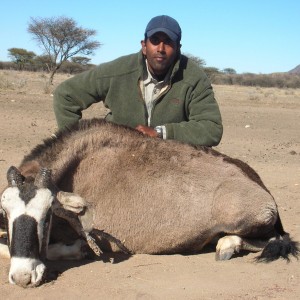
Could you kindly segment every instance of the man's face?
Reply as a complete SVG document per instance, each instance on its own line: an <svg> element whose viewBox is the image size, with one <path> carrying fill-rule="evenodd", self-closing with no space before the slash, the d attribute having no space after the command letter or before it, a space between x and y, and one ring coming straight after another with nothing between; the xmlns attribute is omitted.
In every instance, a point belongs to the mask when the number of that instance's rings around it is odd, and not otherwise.
<svg viewBox="0 0 300 300"><path fill-rule="evenodd" d="M154 75L158 76L162 76L166 74L176 58L180 47L177 43L172 41L165 33L161 32L157 32L145 41L141 41L142 47L142 53L146 56L148 63L149 71Z"/></svg>

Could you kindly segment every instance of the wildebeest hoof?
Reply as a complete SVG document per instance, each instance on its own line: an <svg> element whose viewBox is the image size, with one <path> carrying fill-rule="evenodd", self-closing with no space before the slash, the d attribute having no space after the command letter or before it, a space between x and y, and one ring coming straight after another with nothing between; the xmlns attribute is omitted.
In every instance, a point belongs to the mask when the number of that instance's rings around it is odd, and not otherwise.
<svg viewBox="0 0 300 300"><path fill-rule="evenodd" d="M240 251L242 244L242 240L240 237L232 235L233 236L226 236L222 238L220 238L217 244L216 251L216 260L229 260L232 256L234 253L238 253Z"/></svg>

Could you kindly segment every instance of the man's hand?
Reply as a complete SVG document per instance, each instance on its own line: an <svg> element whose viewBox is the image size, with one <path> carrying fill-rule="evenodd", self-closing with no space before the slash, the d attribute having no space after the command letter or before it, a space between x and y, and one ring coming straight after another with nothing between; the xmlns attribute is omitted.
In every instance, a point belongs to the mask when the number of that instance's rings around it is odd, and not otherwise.
<svg viewBox="0 0 300 300"><path fill-rule="evenodd" d="M144 134L145 135L152 137L158 137L158 133L151 127L146 126L142 125L138 125L135 129L140 132Z"/></svg>

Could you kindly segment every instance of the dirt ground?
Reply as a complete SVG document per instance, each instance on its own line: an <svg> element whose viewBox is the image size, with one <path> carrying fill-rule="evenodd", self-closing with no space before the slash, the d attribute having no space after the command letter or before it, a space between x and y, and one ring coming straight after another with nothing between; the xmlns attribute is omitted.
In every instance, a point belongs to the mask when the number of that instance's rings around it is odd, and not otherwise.
<svg viewBox="0 0 300 300"><path fill-rule="evenodd" d="M74 262L59 262L51 264L50 268L59 274L57 278L37 288L24 289L8 284L9 260L0 259L0 277L1 299L148 299L300 299L300 262L293 258L289 264L282 260L267 264L253 263L254 253L242 255L225 262L215 262L213 249L208 249L203 253L188 256L180 255L159 256L137 255L125 260L115 255L113 264L109 260ZM241 159L250 164L259 174L276 199L284 226L294 239L300 241L300 101L300 90L228 86L214 86L223 117L224 135L221 143L216 149L233 157ZM6 172L9 166L19 164L23 156L33 147L57 129L52 108L52 97L46 82L46 75L39 73L25 73L13 71L0 71L0 125L1 131L0 154L0 190L6 183ZM83 117L103 116L104 108L100 104L92 107L85 113ZM67 78L67 75L58 75L55 84Z"/></svg>

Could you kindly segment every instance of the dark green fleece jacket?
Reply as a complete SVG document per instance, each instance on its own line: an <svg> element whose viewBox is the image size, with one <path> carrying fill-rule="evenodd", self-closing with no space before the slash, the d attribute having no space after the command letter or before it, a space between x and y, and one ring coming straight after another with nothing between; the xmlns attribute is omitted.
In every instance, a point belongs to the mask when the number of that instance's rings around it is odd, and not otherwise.
<svg viewBox="0 0 300 300"><path fill-rule="evenodd" d="M145 66L145 61L141 52L118 58L111 62L102 64L88 71L77 75L60 84L54 92L54 110L58 125L60 129L68 128L82 117L81 111L87 108L94 103L101 101L111 110L106 119L115 123L129 126L133 128L140 124L147 125L148 114L140 87L140 82ZM173 139L196 145L214 146L220 142L223 130L220 112L210 82L201 68L182 54L174 66L167 91L156 100L151 117L151 127L162 125L166 126L167 139Z"/></svg>

